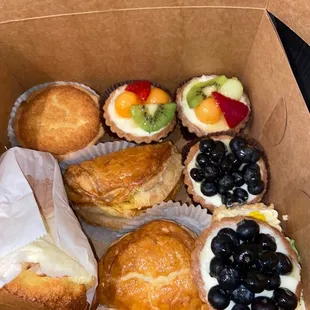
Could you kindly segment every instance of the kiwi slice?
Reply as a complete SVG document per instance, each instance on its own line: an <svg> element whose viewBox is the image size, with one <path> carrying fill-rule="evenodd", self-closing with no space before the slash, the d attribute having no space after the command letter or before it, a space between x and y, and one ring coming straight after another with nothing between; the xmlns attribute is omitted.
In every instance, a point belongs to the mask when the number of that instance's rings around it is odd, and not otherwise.
<svg viewBox="0 0 310 310"><path fill-rule="evenodd" d="M169 124L173 118L175 114L176 108L176 103L169 103L167 104L156 104L134 105L131 109L131 114L133 119L138 126L149 133L157 131L162 128Z"/></svg>
<svg viewBox="0 0 310 310"><path fill-rule="evenodd" d="M198 106L206 97L205 93L204 93L203 89L207 87L214 86L218 89L227 81L227 77L224 75L222 75L204 82L199 82L192 87L188 93L186 98L189 106L192 109Z"/></svg>

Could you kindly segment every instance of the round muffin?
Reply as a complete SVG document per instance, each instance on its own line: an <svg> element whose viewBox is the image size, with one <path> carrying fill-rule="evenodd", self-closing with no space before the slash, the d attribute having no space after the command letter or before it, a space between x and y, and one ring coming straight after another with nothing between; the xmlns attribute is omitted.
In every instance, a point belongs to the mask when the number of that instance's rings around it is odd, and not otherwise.
<svg viewBox="0 0 310 310"><path fill-rule="evenodd" d="M84 88L69 84L65 85L47 86L31 94L18 108L13 124L16 137L21 146L32 149L49 152L59 159L65 159L67 155L74 152L96 143L104 134L100 119L98 97L92 94Z"/></svg>
<svg viewBox="0 0 310 310"><path fill-rule="evenodd" d="M228 78L224 75L219 76L215 75L202 75L204 76L192 78L177 89L176 98L178 115L181 120L183 125L191 132L201 137L207 134L228 130L232 130L233 132L237 132L244 128L250 116L251 109L250 102L246 94L244 93L243 86L237 78Z"/></svg>
<svg viewBox="0 0 310 310"><path fill-rule="evenodd" d="M192 195L194 200L212 212L221 205L231 206L235 204L256 203L261 200L267 189L268 175L267 164L267 160L262 147L254 140L245 135L237 134L234 135L229 132L221 132L208 135L200 140L191 147L185 161L184 175L188 193Z"/></svg>
<svg viewBox="0 0 310 310"><path fill-rule="evenodd" d="M172 102L170 95L165 91L159 87L153 85L148 81L134 81L120 86L110 93L103 107L106 124L110 127L111 131L117 134L121 138L138 143L150 143L153 141L158 141L168 135L174 128L176 124L176 104Z"/></svg>
<svg viewBox="0 0 310 310"><path fill-rule="evenodd" d="M111 246L99 262L99 284L97 290L97 297L100 303L111 308L120 309L156 309L160 310L177 309L181 310L190 309L202 309L203 304L199 298L197 290L192 280L190 269L190 254L194 246L194 237L186 230L177 224L172 222L159 220L149 223L126 235Z"/></svg>

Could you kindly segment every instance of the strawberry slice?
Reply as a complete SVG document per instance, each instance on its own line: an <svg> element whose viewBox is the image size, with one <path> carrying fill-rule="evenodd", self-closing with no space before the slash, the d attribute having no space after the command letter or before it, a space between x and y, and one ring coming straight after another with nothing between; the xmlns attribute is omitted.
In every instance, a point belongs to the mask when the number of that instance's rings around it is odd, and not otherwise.
<svg viewBox="0 0 310 310"><path fill-rule="evenodd" d="M229 98L217 92L212 92L212 94L223 113L228 125L230 128L234 128L239 124L245 119L249 112L249 108L243 103L239 101Z"/></svg>
<svg viewBox="0 0 310 310"><path fill-rule="evenodd" d="M148 81L135 81L127 86L125 90L128 91L132 92L136 94L144 101L148 98L149 95L151 90L151 83Z"/></svg>

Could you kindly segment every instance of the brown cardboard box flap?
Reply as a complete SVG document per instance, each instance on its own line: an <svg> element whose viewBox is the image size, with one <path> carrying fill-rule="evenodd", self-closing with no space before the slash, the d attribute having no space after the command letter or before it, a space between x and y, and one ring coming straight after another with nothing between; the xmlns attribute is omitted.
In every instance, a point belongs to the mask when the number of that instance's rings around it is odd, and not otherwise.
<svg viewBox="0 0 310 310"><path fill-rule="evenodd" d="M310 10L310 0L280 0L282 1L276 0L270 0L267 7L268 11L269 11L282 21L301 37L305 41L310 45L310 24L309 20Z"/></svg>

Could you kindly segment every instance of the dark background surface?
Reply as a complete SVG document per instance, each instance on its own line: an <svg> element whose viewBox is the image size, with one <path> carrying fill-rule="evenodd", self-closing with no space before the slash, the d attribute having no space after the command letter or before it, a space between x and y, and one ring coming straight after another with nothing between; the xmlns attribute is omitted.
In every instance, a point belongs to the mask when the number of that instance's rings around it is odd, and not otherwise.
<svg viewBox="0 0 310 310"><path fill-rule="evenodd" d="M270 14L279 34L281 40L285 50L294 74L307 105L310 112L310 46L306 43L296 34L284 24L274 16Z"/></svg>

